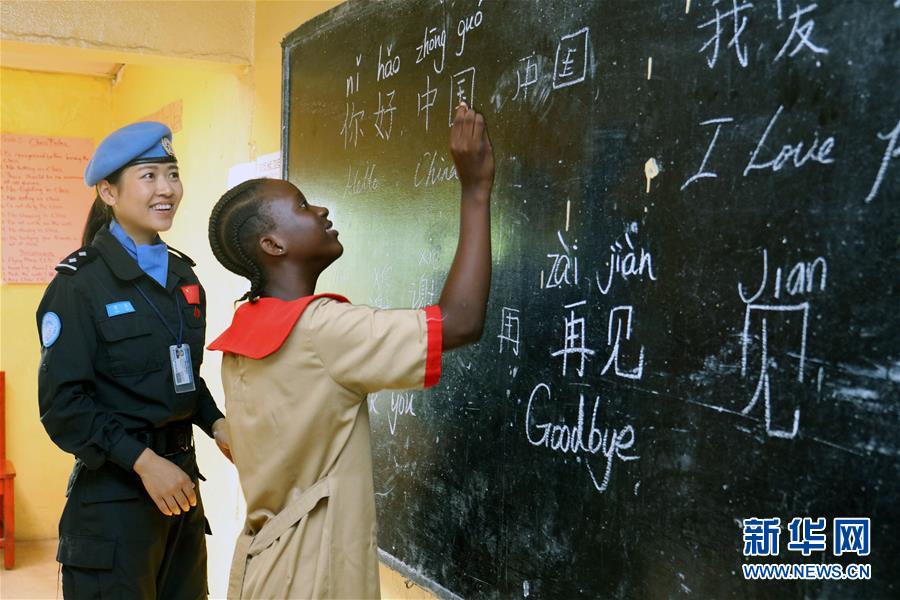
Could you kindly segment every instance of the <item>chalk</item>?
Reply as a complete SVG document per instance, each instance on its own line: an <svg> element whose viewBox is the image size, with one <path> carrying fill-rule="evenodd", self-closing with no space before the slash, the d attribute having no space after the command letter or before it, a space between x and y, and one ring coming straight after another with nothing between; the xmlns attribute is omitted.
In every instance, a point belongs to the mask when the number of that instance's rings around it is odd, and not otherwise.
<svg viewBox="0 0 900 600"><path fill-rule="evenodd" d="M659 167L657 163L654 158L649 158L644 165L644 169L646 181L646 193L650 194L650 183L652 179L656 177L659 173Z"/></svg>
<svg viewBox="0 0 900 600"><path fill-rule="evenodd" d="M567 200L566 215L566 224L565 229L568 233L569 228L570 220L570 218L571 200Z"/></svg>
<svg viewBox="0 0 900 600"><path fill-rule="evenodd" d="M647 68L647 79L649 80L651 79L652 69L652 57L648 57Z"/></svg>
<svg viewBox="0 0 900 600"><path fill-rule="evenodd" d="M690 9L691 0L686 0L685 13L686 14L688 14Z"/></svg>

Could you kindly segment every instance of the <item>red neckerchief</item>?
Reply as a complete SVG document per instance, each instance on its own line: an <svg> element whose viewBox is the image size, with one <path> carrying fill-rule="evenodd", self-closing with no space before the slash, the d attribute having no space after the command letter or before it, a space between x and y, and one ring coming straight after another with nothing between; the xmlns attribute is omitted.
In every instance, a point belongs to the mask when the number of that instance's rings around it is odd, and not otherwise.
<svg viewBox="0 0 900 600"><path fill-rule="evenodd" d="M289 301L266 297L254 303L246 303L238 308L234 315L231 326L208 346L208 350L216 350L246 356L252 359L260 359L270 355L280 349L304 311L310 303L319 298L330 298L343 302L349 302L345 297L333 294L320 294Z"/></svg>

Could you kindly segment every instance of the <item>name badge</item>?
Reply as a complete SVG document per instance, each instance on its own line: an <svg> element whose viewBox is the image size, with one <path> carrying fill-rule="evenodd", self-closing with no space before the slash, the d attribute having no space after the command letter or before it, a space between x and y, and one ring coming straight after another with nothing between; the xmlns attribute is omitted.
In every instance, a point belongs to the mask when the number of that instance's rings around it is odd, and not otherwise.
<svg viewBox="0 0 900 600"><path fill-rule="evenodd" d="M171 365L174 385L176 393L182 393L191 392L196 389L194 379L189 345L185 343L172 345L169 348Z"/></svg>
<svg viewBox="0 0 900 600"><path fill-rule="evenodd" d="M107 316L112 317L135 312L135 309L130 301L122 301L118 302L112 303L106 305Z"/></svg>

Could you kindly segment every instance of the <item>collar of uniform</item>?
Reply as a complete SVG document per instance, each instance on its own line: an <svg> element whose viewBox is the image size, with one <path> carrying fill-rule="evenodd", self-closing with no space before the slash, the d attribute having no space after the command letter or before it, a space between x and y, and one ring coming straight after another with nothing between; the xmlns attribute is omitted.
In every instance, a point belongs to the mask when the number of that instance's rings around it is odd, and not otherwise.
<svg viewBox="0 0 900 600"><path fill-rule="evenodd" d="M171 292L179 281L183 279L189 280L193 278L193 272L189 264L178 254L173 253L171 248L169 248L169 275L166 288Z"/></svg>
<svg viewBox="0 0 900 600"><path fill-rule="evenodd" d="M106 227L102 227L95 236L91 246L96 248L115 276L122 280L129 281L137 279L145 274L136 261Z"/></svg>
<svg viewBox="0 0 900 600"><path fill-rule="evenodd" d="M303 297L290 301L286 301L275 298L264 297L253 303L248 302L239 307L235 313L231 326L209 345L208 349L246 356L252 359L260 359L276 352L284 344L293 328L309 304L314 300L325 297L348 303L348 300L342 296L331 294L321 294Z"/></svg>
<svg viewBox="0 0 900 600"><path fill-rule="evenodd" d="M157 234L152 244L138 246L115 219L112 219L109 225L109 229L112 234L122 245L133 259L135 259L142 270L165 288L168 279L169 263L169 253L166 245Z"/></svg>
<svg viewBox="0 0 900 600"><path fill-rule="evenodd" d="M136 261L112 234L107 227L103 227L97 232L92 243L112 271L115 276L122 280L131 281L139 278L145 274ZM182 279L191 279L192 272L189 266L183 259L176 256L177 260L169 260L169 276L165 287L170 293Z"/></svg>

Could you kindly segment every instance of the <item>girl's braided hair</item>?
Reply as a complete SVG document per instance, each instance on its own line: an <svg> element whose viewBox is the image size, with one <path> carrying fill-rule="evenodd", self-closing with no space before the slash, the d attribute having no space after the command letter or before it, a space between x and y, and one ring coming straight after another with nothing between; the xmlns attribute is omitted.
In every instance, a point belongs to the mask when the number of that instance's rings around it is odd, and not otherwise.
<svg viewBox="0 0 900 600"><path fill-rule="evenodd" d="M218 200L210 215L208 232L210 245L215 257L227 270L250 280L250 290L237 301L248 300L252 303L258 300L266 283L265 274L257 259L257 243L260 237L274 228L275 224L265 204L265 198L260 192L261 184L268 180L261 178L246 181L229 190Z"/></svg>

